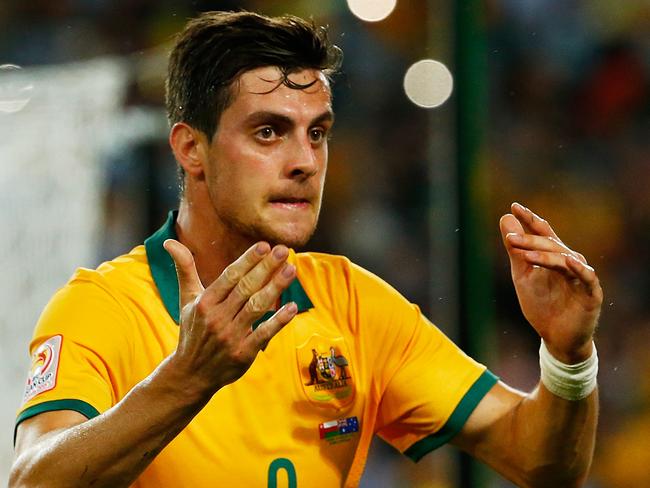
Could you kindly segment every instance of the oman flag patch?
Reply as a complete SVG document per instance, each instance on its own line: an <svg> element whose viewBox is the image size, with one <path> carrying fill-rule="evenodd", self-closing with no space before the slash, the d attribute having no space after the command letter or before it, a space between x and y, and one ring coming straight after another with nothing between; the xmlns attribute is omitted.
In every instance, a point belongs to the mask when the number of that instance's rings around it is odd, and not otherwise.
<svg viewBox="0 0 650 488"><path fill-rule="evenodd" d="M57 335L50 338L39 346L32 355L31 365L23 398L23 402L27 402L40 393L51 390L56 386L56 382L60 356L62 340L62 335Z"/></svg>

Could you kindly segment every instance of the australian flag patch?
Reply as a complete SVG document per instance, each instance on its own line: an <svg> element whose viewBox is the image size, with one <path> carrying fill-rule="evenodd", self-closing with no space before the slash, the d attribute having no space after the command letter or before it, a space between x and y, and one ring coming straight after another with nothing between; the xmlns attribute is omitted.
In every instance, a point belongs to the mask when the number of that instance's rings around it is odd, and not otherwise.
<svg viewBox="0 0 650 488"><path fill-rule="evenodd" d="M324 439L331 443L331 444L348 440L351 436L351 434L358 433L359 429L359 423L358 418L355 416L342 419L335 420L319 424L319 433L320 439Z"/></svg>

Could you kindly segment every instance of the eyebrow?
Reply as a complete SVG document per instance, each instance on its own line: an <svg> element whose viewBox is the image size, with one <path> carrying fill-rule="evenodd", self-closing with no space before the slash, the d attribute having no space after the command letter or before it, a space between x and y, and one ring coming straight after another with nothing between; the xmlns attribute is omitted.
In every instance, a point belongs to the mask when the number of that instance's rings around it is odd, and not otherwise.
<svg viewBox="0 0 650 488"><path fill-rule="evenodd" d="M294 126L294 120L286 115L269 111L259 111L253 113L247 117L246 122L252 126L265 123L274 123L286 126ZM334 114L332 110L327 110L310 121L310 126L316 125L325 122L334 122Z"/></svg>

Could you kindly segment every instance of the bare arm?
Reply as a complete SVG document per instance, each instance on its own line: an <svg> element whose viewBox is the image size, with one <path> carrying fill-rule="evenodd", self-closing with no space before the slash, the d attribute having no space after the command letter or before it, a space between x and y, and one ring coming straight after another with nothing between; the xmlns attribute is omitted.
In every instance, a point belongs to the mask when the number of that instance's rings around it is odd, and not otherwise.
<svg viewBox="0 0 650 488"><path fill-rule="evenodd" d="M182 380L169 359L164 361L154 373L136 387L119 403L98 417L88 420L81 414L71 411L49 412L38 415L21 423L18 428L15 460L11 475L10 486L128 486L146 467L153 459L191 420L200 410L209 398L196 392L192 394L182 386Z"/></svg>
<svg viewBox="0 0 650 488"><path fill-rule="evenodd" d="M581 487L588 474L594 450L598 413L598 390L580 400L566 400L553 394L541 382L531 394L523 394L498 382L477 407L453 443L487 463L507 478L524 487L548 486ZM500 222L502 236L510 259L512 277L524 316L544 341L553 357L567 364L574 364L586 360L593 351L593 337L603 297L597 276L583 256L567 247L559 238L548 223L524 207L514 203L511 214L505 215Z"/></svg>
<svg viewBox="0 0 650 488"><path fill-rule="evenodd" d="M589 471L594 450L598 408L597 390L584 400L576 401L566 401L552 394L541 384L531 393L527 395L512 389L500 382L484 398L470 417L461 432L453 439L452 443L489 465L506 478L523 487L546 487L550 486L573 487L582 486Z"/></svg>
<svg viewBox="0 0 650 488"><path fill-rule="evenodd" d="M268 342L296 313L295 304L287 304L270 319L252 331L251 324L273 305L295 276L295 267L285 262L289 251L283 246L276 246L272 253L267 243L258 243L224 271L220 277L206 289L201 285L191 253L177 241L167 241L165 245L176 263L181 299L181 327L178 347L153 373L135 387L117 405L95 418L87 421L82 415L69 411L44 413L25 421L18 427L15 458L10 477L10 487L49 486L70 486L117 487L130 485L154 458L192 419L219 389L241 377L250 366L258 353Z"/></svg>

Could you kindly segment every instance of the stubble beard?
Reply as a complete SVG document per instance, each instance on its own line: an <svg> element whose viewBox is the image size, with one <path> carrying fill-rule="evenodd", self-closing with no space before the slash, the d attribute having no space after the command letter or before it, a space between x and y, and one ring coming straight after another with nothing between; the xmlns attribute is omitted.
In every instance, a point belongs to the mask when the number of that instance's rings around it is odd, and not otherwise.
<svg viewBox="0 0 650 488"><path fill-rule="evenodd" d="M222 219L232 235L238 235L250 245L256 242L263 241L268 242L271 246L282 244L290 248L302 248L307 244L316 231L320 209L318 209L314 220L309 229L299 232L293 229L287 230L273 228L273 226L263 221L248 224L234 217Z"/></svg>

